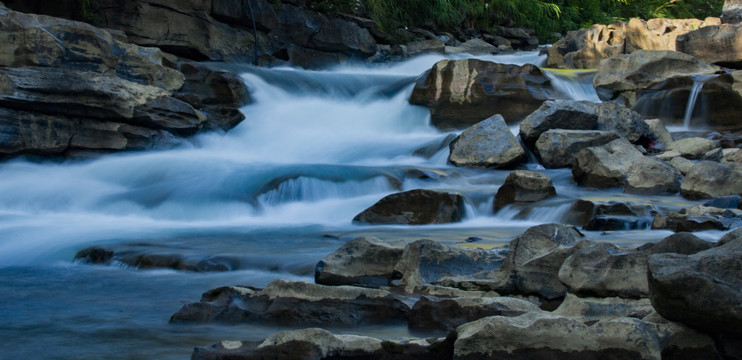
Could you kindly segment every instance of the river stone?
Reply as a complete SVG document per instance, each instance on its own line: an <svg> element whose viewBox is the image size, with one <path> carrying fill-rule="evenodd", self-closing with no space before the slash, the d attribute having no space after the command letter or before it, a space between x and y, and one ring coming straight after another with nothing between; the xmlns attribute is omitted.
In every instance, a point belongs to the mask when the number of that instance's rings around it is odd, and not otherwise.
<svg viewBox="0 0 742 360"><path fill-rule="evenodd" d="M682 157L693 160L700 159L708 152L719 147L712 141L707 139L696 137L692 137L670 142L666 147L666 151L676 151L680 153Z"/></svg>
<svg viewBox="0 0 742 360"><path fill-rule="evenodd" d="M650 224L649 218L657 211L652 205L641 205L628 202L620 202L612 201L595 203L583 200L580 200L572 206L570 217L575 217L579 220L578 224L582 224L584 230L597 231L616 231L646 229Z"/></svg>
<svg viewBox="0 0 742 360"><path fill-rule="evenodd" d="M456 166L498 168L509 168L526 161L527 157L525 151L506 124L502 116L495 115L468 128L459 135L450 145L449 161Z"/></svg>
<svg viewBox="0 0 742 360"><path fill-rule="evenodd" d="M683 157L678 156L672 158L669 162L669 164L676 168L682 175L686 176L694 166L694 162Z"/></svg>
<svg viewBox="0 0 742 360"><path fill-rule="evenodd" d="M688 232L680 232L669 236L656 243L649 243L638 248L639 249L645 251L649 254L668 253L675 253L687 255L691 255L714 247L714 243L706 241Z"/></svg>
<svg viewBox="0 0 742 360"><path fill-rule="evenodd" d="M738 24L720 24L722 25L709 26L687 33L677 38L677 50L694 56L708 63L739 69L742 65L742 27Z"/></svg>
<svg viewBox="0 0 742 360"><path fill-rule="evenodd" d="M591 326L569 318L543 312L529 312L517 317L491 316L457 327L457 336L454 346L454 359L580 359L650 359L659 360L661 351L658 336L652 328L637 319L623 318L601 321Z"/></svg>
<svg viewBox="0 0 742 360"><path fill-rule="evenodd" d="M558 168L570 166L572 160L577 152L588 147L604 145L620 137L616 133L609 131L587 130L573 130L553 129L542 133L535 144L535 152L539 159L541 164L546 168Z"/></svg>
<svg viewBox="0 0 742 360"><path fill-rule="evenodd" d="M500 209L508 205L515 203L524 203L536 202L547 198L556 196L556 192L551 179L546 174L539 172L524 170L517 170L510 173L496 194L494 202L494 211L496 212Z"/></svg>
<svg viewBox="0 0 742 360"><path fill-rule="evenodd" d="M370 207L354 217L353 223L376 224L401 224L416 225L449 223L461 221L465 213L464 199L462 195L421 189L388 195Z"/></svg>
<svg viewBox="0 0 742 360"><path fill-rule="evenodd" d="M740 228L731 231L727 233L719 239L717 245L720 246L736 240L742 238L742 228Z"/></svg>
<svg viewBox="0 0 742 360"><path fill-rule="evenodd" d="M655 229L668 229L675 232L690 232L710 230L728 230L732 221L721 216L716 216L709 214L701 216L691 216L672 211L669 211L667 215L657 214L650 228Z"/></svg>
<svg viewBox="0 0 742 360"><path fill-rule="evenodd" d="M238 270L242 265L240 259L234 256L197 256L192 256L155 250L151 246L139 245L125 246L120 249L112 249L96 246L80 250L74 257L75 262L90 264L124 266L128 266L140 269L169 269L183 271L208 272L220 272Z"/></svg>
<svg viewBox="0 0 742 360"><path fill-rule="evenodd" d="M346 243L337 250L327 256L317 264L315 272L315 280L316 284L333 285L390 286L393 277L394 267L401 258L406 242L402 240L384 241L374 237L358 237Z"/></svg>
<svg viewBox="0 0 742 360"><path fill-rule="evenodd" d="M713 338L707 334L701 333L683 324L675 322L669 321L654 311L642 319L642 321L653 328L657 333L660 339L662 346L662 359L674 360L695 359L717 359L722 358L718 352L717 347Z"/></svg>
<svg viewBox="0 0 742 360"><path fill-rule="evenodd" d="M663 121L659 119L645 119L644 121L648 126L651 132L654 136L655 141L665 145L674 141L672 134L667 130Z"/></svg>
<svg viewBox="0 0 742 360"><path fill-rule="evenodd" d="M674 194L679 192L682 178L680 171L674 167L661 160L647 157L640 160L630 166L627 173L626 184L623 191L626 193L644 195L651 195Z"/></svg>
<svg viewBox="0 0 742 360"><path fill-rule="evenodd" d="M399 281L397 285L402 286L421 285L434 283L444 277L468 275L490 271L499 267L503 261L499 254L476 248L470 248L451 246L447 246L433 240L421 239L408 244L405 248L400 260L394 267L395 276Z"/></svg>
<svg viewBox="0 0 742 360"><path fill-rule="evenodd" d="M593 130L597 127L598 117L597 111L594 104L586 101L564 100L551 100L545 102L537 109L523 120L520 124L520 136L526 146L530 149L534 149L534 145L542 134L547 131L553 129L582 130Z"/></svg>
<svg viewBox="0 0 742 360"><path fill-rule="evenodd" d="M646 279L647 255L640 252L623 252L617 247L611 244L588 241L583 241L576 245L574 253L565 260L559 271L559 279L567 288L569 292L579 296L600 297L642 298L648 296L647 280Z"/></svg>
<svg viewBox="0 0 742 360"><path fill-rule="evenodd" d="M731 195L738 195L742 194L742 172L726 165L721 164L717 162L705 161L698 161L686 175L681 185L681 196L691 199L697 199L708 198Z"/></svg>
<svg viewBox="0 0 742 360"><path fill-rule="evenodd" d="M636 299L629 299L617 297L603 297L599 298L591 297L581 297L571 293L567 293L563 301L556 310L552 312L553 314L567 317L584 322L594 322L600 320L606 320L623 317L642 318L654 311L648 298Z"/></svg>
<svg viewBox="0 0 742 360"><path fill-rule="evenodd" d="M658 313L667 319L684 323L694 328L711 333L722 333L742 335L742 272L742 240L734 240L723 245L691 255L671 254L657 254L649 257L648 276L651 302Z"/></svg>
<svg viewBox="0 0 742 360"><path fill-rule="evenodd" d="M489 316L499 315L506 316L517 316L529 311L539 311L538 306L525 300L507 297L475 297L441 298L429 296L423 296L412 308L409 314L409 327L415 329L439 329L452 330L463 324Z"/></svg>
<svg viewBox="0 0 742 360"><path fill-rule="evenodd" d="M347 286L328 286L310 283L282 280L276 280L260 291L241 287L225 287L212 290L204 294L200 302L187 304L171 317L170 322L222 322L233 323L257 321L267 321L291 324L330 324L353 325L366 322L376 323L406 319L409 306L401 299L387 291Z"/></svg>
<svg viewBox="0 0 742 360"><path fill-rule="evenodd" d="M635 163L643 159L644 155L625 139L621 138L599 147L589 147L582 150L576 154L572 169L573 178L579 184L585 186L589 186L602 188L623 186L630 167Z"/></svg>
<svg viewBox="0 0 742 360"><path fill-rule="evenodd" d="M651 131L648 125L643 121L642 116L638 113L617 102L603 102L595 104L598 114L598 120L596 130L612 131L632 143L647 143L651 135Z"/></svg>
<svg viewBox="0 0 742 360"><path fill-rule="evenodd" d="M432 125L443 130L458 129L473 125L495 114L501 114L508 123L514 123L522 119L539 107L544 101L553 97L551 84L538 67L528 64L521 66L501 64L473 59L460 59L458 60L443 60L435 64L432 69L418 79L410 99L411 104L428 106L430 108Z"/></svg>
<svg viewBox="0 0 742 360"><path fill-rule="evenodd" d="M495 54L499 53L499 49L495 46L481 39L474 38L466 41L458 46L447 46L445 49L446 54L458 54L463 53L475 55L484 55Z"/></svg>

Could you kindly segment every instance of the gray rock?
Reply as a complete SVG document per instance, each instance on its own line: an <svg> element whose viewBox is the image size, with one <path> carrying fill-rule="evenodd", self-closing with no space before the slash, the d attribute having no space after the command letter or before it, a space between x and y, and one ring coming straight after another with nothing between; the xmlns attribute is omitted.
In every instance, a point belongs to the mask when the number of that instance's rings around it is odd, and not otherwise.
<svg viewBox="0 0 742 360"><path fill-rule="evenodd" d="M572 170L573 177L578 184L585 186L599 187L601 188L622 186L625 182L626 176L631 165L643 159L644 155L625 139L617 139L603 146L586 148L577 153Z"/></svg>
<svg viewBox="0 0 742 360"><path fill-rule="evenodd" d="M441 329L452 330L463 324L489 316L499 315L506 316L517 316L529 311L539 311L538 306L530 302L520 299L505 297L474 297L452 298L442 298L423 296L413 307L409 314L409 324L412 329Z"/></svg>
<svg viewBox="0 0 742 360"><path fill-rule="evenodd" d="M445 43L437 39L427 40L413 41L407 44L407 53L410 57L428 53L445 53Z"/></svg>
<svg viewBox="0 0 742 360"><path fill-rule="evenodd" d="M601 320L608 320L623 317L641 318L654 311L648 298L636 299L631 299L616 297L582 297L571 293L567 293L563 301L553 314L567 317L584 322L593 322Z"/></svg>
<svg viewBox="0 0 742 360"><path fill-rule="evenodd" d="M696 137L681 139L667 144L666 149L668 151L676 151L680 153L682 157L693 160L694 159L700 159L708 152L713 150L718 147L713 141L707 139Z"/></svg>
<svg viewBox="0 0 742 360"><path fill-rule="evenodd" d="M701 239L690 233L684 232L680 232L669 236L656 243L650 243L639 248L640 249L645 251L649 254L670 253L675 253L689 255L712 248L715 244Z"/></svg>
<svg viewBox="0 0 742 360"><path fill-rule="evenodd" d="M378 224L407 224L412 225L435 224L459 222L465 214L465 206L463 197L458 194L453 194L429 190L418 189L389 195L381 199L375 204L354 217L353 223Z"/></svg>
<svg viewBox="0 0 742 360"><path fill-rule="evenodd" d="M395 278L399 279L398 285L402 286L421 285L433 283L445 277L467 275L491 271L501 266L503 260L499 254L485 251L481 249L450 246L444 245L432 240L423 239L410 243L406 246L399 262L394 266Z"/></svg>
<svg viewBox="0 0 742 360"><path fill-rule="evenodd" d="M686 175L681 185L681 195L686 198L695 199L708 198L732 195L738 195L742 194L742 172L731 167L716 162L706 161L698 161L690 170Z"/></svg>
<svg viewBox="0 0 742 360"><path fill-rule="evenodd" d="M671 165L680 171L682 175L687 175L693 167L694 166L694 162L685 158L678 156L679 157L674 157L669 161L670 165Z"/></svg>
<svg viewBox="0 0 742 360"><path fill-rule="evenodd" d="M401 258L406 244L404 240L384 241L374 237L358 237L346 243L337 250L327 256L317 264L315 272L315 280L316 284L332 285L386 286L391 285L395 266Z"/></svg>
<svg viewBox="0 0 742 360"><path fill-rule="evenodd" d="M652 195L669 194L674 194L679 192L682 178L682 174L679 170L663 161L655 158L643 158L629 167L627 174L624 192L632 194Z"/></svg>
<svg viewBox="0 0 742 360"><path fill-rule="evenodd" d="M638 113L617 102L602 102L595 105L598 113L598 120L596 130L612 131L632 143L645 143L651 138L651 131L648 125L643 121L642 116Z"/></svg>
<svg viewBox="0 0 742 360"><path fill-rule="evenodd" d="M465 53L475 55L480 55L495 54L499 52L499 49L495 46L483 40L479 39L471 39L463 43L458 46L453 47L447 46L445 50L446 54L454 54Z"/></svg>
<svg viewBox="0 0 742 360"><path fill-rule="evenodd" d="M652 313L641 320L652 327L658 334L662 348L662 359L674 360L693 359L717 359L722 358L717 349L714 339L710 336L692 329L680 323L668 321L655 312Z"/></svg>
<svg viewBox="0 0 742 360"><path fill-rule="evenodd" d="M722 23L727 24L739 24L742 20L742 4L737 0L725 0L722 11L721 19Z"/></svg>
<svg viewBox="0 0 742 360"><path fill-rule="evenodd" d="M727 243L735 241L741 238L742 238L742 228L738 229L737 229L730 231L720 238L717 244L719 246L727 244Z"/></svg>
<svg viewBox="0 0 742 360"><path fill-rule="evenodd" d="M572 160L577 152L588 147L601 146L619 138L615 132L591 130L574 130L552 129L541 134L535 144L535 151L542 165L547 168L557 168L570 166Z"/></svg>
<svg viewBox="0 0 742 360"><path fill-rule="evenodd" d="M594 130L597 126L598 116L596 108L593 103L585 101L563 100L546 101L536 110L525 118L520 124L520 136L526 146L531 149L534 149L534 145L541 135L548 130L556 129L577 130Z"/></svg>
<svg viewBox="0 0 742 360"><path fill-rule="evenodd" d="M734 68L740 68L742 65L742 50L738 45L742 37L742 27L738 24L727 24L708 26L685 34L677 38L677 50L684 53L694 56L708 63Z"/></svg>
<svg viewBox="0 0 742 360"><path fill-rule="evenodd" d="M524 162L527 158L525 151L518 141L508 128L502 116L495 115L468 128L459 135L450 145L449 161L456 166L499 168L509 168Z"/></svg>
<svg viewBox="0 0 742 360"><path fill-rule="evenodd" d="M674 140L671 133L666 128L663 121L659 119L647 119L643 121L648 125L650 130L655 137L656 141L663 144L667 144L673 142Z"/></svg>
<svg viewBox="0 0 742 360"><path fill-rule="evenodd" d="M517 170L510 173L503 185L499 188L494 201L494 211L496 212L500 209L508 205L515 203L525 203L535 202L557 195L551 179L546 174L533 171L521 170Z"/></svg>

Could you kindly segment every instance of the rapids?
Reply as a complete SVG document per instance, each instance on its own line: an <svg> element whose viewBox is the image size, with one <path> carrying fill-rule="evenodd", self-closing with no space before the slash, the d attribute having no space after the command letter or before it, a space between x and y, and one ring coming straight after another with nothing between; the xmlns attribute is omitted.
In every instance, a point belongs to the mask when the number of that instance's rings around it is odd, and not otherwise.
<svg viewBox="0 0 742 360"><path fill-rule="evenodd" d="M57 162L17 159L0 164L0 352L7 358L186 359L194 346L210 345L222 339L259 340L279 329L263 325L171 325L167 320L183 303L197 300L201 293L218 286L238 284L260 287L277 278L312 281L314 264L348 240L359 235L409 239L430 238L453 244L474 236L484 239L474 245L490 248L503 246L531 225L560 221L574 199L621 199L678 209L690 203L677 197L635 197L616 190L592 190L574 186L569 169L545 171L555 182L558 196L529 209L508 207L492 215L492 199L509 172L454 168L446 163L447 149L437 147L449 134L430 127L428 109L407 103L415 79L442 57L426 55L403 63L368 66L347 66L325 71L310 71L288 68L239 67L255 101L242 109L248 119L229 132L198 135L185 145L171 150L112 155L93 160ZM465 194L469 212L461 224L429 226L356 226L350 222L355 215L389 193L418 188L445 189ZM200 273L77 264L72 261L75 252L94 245L139 247L154 253L171 253L195 257L231 255L241 258L240 270L221 273ZM592 73L548 71L555 88L575 99L598 101L591 84ZM639 244L664 238L670 232L642 230L628 232L588 233L589 238L620 244ZM413 336L403 325L393 324L386 326L364 326L338 331L389 338ZM545 57L533 52L489 57L483 59L507 63L543 63ZM713 240L719 234L709 231L700 235Z"/></svg>

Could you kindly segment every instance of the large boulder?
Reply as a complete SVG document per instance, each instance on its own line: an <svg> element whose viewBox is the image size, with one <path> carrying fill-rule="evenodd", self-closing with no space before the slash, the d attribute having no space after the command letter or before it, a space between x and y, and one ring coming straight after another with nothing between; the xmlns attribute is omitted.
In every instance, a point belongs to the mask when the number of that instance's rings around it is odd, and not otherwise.
<svg viewBox="0 0 742 360"><path fill-rule="evenodd" d="M679 170L664 161L654 158L647 157L639 160L628 168L624 192L634 194L654 195L669 194L674 194L679 192L682 179L682 175Z"/></svg>
<svg viewBox="0 0 742 360"><path fill-rule="evenodd" d="M642 115L617 102L600 102L595 105L598 113L598 122L595 130L611 131L626 139L632 143L636 143L644 145L651 140L652 134L650 128L642 119Z"/></svg>
<svg viewBox="0 0 742 360"><path fill-rule="evenodd" d="M616 54L624 53L627 24L622 21L617 21L609 25L592 24L590 27L568 32L566 37L562 38L550 47L547 52L548 56L546 66L550 68L585 69L592 69L597 68L601 60Z"/></svg>
<svg viewBox="0 0 742 360"><path fill-rule="evenodd" d="M703 27L720 24L720 18L706 18L705 20L691 19L676 19L656 18L645 21L638 18L632 18L628 24L625 53L631 53L638 50L676 50L676 40L679 36Z"/></svg>
<svg viewBox="0 0 742 360"><path fill-rule="evenodd" d="M577 153L575 157L572 169L573 177L578 184L585 186L599 187L602 188L623 186L630 167L635 163L643 159L644 155L625 139L621 138L613 141L603 146L586 148Z"/></svg>
<svg viewBox="0 0 742 360"><path fill-rule="evenodd" d="M710 198L731 195L738 195L742 194L742 171L726 165L711 161L698 161L691 169L685 177L681 185L681 195L689 199Z"/></svg>
<svg viewBox="0 0 742 360"><path fill-rule="evenodd" d="M642 318L642 321L652 327L657 333L660 339L662 346L662 359L716 359L723 358L718 351L714 338L704 333L699 332L681 323L670 321L662 317L657 312L654 312Z"/></svg>
<svg viewBox="0 0 742 360"><path fill-rule="evenodd" d="M694 56L708 63L734 68L742 68L742 27L738 24L720 24L722 25L709 26L701 28L678 37L677 40L677 50L684 53Z"/></svg>
<svg viewBox="0 0 742 360"><path fill-rule="evenodd" d="M509 297L472 297L442 298L427 296L423 296L412 308L409 314L409 326L414 329L439 329L452 330L459 326L485 317L498 315L505 316L517 316L529 311L539 311L538 306L528 301Z"/></svg>
<svg viewBox="0 0 742 360"><path fill-rule="evenodd" d="M520 124L520 136L524 143L528 148L533 149L536 142L543 133L549 130L556 129L579 130L594 130L597 126L598 117L596 109L593 103L585 101L563 100L545 101L538 109L537 109L523 120Z"/></svg>
<svg viewBox="0 0 742 360"><path fill-rule="evenodd" d="M661 349L658 336L652 328L637 319L622 318L600 321L590 326L576 320L543 312L529 312L516 317L491 316L458 327L456 340L454 344L454 359L525 359L529 358L568 359L652 359L657 360L661 358Z"/></svg>
<svg viewBox="0 0 742 360"><path fill-rule="evenodd" d="M738 0L725 0L722 11L721 21L726 24L739 24L742 20L742 3Z"/></svg>
<svg viewBox="0 0 742 360"><path fill-rule="evenodd" d="M405 319L410 307L401 299L387 291L347 286L329 286L293 281L275 280L262 290L240 287L225 287L212 290L204 294L200 302L187 304L171 317L170 322L220 322L237 323L245 321L266 321L297 324L333 324L352 325L364 322L383 322Z"/></svg>
<svg viewBox="0 0 742 360"><path fill-rule="evenodd" d="M544 101L554 97L550 82L537 66L529 64L521 66L501 64L473 59L461 59L459 60L443 60L437 63L427 73L420 77L410 98L410 103L430 107L432 125L444 130L465 128L481 121L495 114L501 114L508 123L514 123L522 119L539 107Z"/></svg>
<svg viewBox="0 0 742 360"><path fill-rule="evenodd" d="M648 266L648 276L650 296L653 306L659 314L670 320L682 322L694 328L711 333L721 333L742 335L742 272L742 241L734 240L723 245L691 255L671 254L659 254L650 256Z"/></svg>
<svg viewBox="0 0 742 360"><path fill-rule="evenodd" d="M578 151L589 147L602 146L620 137L612 131L584 130L573 130L553 129L542 133L535 144L535 152L541 164L546 168L558 168L570 166L572 160Z"/></svg>
<svg viewBox="0 0 742 360"><path fill-rule="evenodd" d="M456 166L498 168L509 168L526 161L527 157L524 149L509 129L501 115L495 115L468 128L450 143L450 150L449 161Z"/></svg>
<svg viewBox="0 0 742 360"><path fill-rule="evenodd" d="M539 201L557 195L551 179L548 175L540 172L521 170L517 170L510 173L496 194L494 202L494 212L508 205L515 203L527 203Z"/></svg>
<svg viewBox="0 0 742 360"><path fill-rule="evenodd" d="M359 237L348 242L334 252L327 256L317 264L315 272L315 280L316 284L331 285L389 286L393 280L394 267L402 257L406 242L401 240L395 241L383 241L374 237Z"/></svg>
<svg viewBox="0 0 742 360"><path fill-rule="evenodd" d="M353 222L367 224L406 224L413 225L436 224L459 222L465 214L464 198L459 194L455 194L421 189L388 195L354 217Z"/></svg>

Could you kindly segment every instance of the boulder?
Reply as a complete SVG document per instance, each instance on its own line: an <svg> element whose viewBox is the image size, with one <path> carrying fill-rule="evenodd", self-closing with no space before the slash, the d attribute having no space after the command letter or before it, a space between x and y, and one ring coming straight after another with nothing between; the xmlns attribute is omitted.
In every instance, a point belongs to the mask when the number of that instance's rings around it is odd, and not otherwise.
<svg viewBox="0 0 742 360"><path fill-rule="evenodd" d="M590 27L568 32L566 36L555 43L548 49L546 67L553 68L580 69L594 69L598 67L602 59L624 52L627 24L622 21L617 21L609 25L592 24Z"/></svg>
<svg viewBox="0 0 742 360"><path fill-rule="evenodd" d="M410 57L428 53L445 53L446 48L445 43L437 39L428 40L412 41L407 44L407 55Z"/></svg>
<svg viewBox="0 0 742 360"><path fill-rule="evenodd" d="M452 330L459 326L485 317L498 315L505 316L517 316L529 311L539 311L538 306L525 300L507 297L476 297L442 298L423 296L412 308L409 314L409 327L415 329L439 329Z"/></svg>
<svg viewBox="0 0 742 360"><path fill-rule="evenodd" d="M377 52L377 45L375 40L368 30L360 27L354 23L341 19L336 18L327 20L315 35L311 37L312 48L322 51L331 52L340 52L350 56L368 57Z"/></svg>
<svg viewBox="0 0 742 360"><path fill-rule="evenodd" d="M722 358L712 337L707 334L701 333L686 326L680 323L669 321L653 311L652 313L643 318L642 321L653 328L658 334L662 348L662 359L717 359Z"/></svg>
<svg viewBox="0 0 742 360"><path fill-rule="evenodd" d="M388 195L370 207L354 217L353 222L365 224L403 224L416 225L449 223L461 221L465 214L464 198L460 195L429 190L419 189Z"/></svg>
<svg viewBox="0 0 742 360"><path fill-rule="evenodd" d="M495 114L501 114L508 123L514 123L521 120L536 109L546 100L552 98L554 93L549 80L537 66L529 64L521 66L501 64L473 59L462 59L458 60L442 60L435 64L432 69L419 78L410 98L410 104L429 106L432 124L441 130L459 129L473 125Z"/></svg>
<svg viewBox="0 0 742 360"><path fill-rule="evenodd" d="M581 150L590 147L604 145L618 138L617 134L611 131L585 130L574 130L552 129L541 134L535 144L535 152L541 164L546 168L557 168L570 166L575 154Z"/></svg>
<svg viewBox="0 0 742 360"><path fill-rule="evenodd" d="M596 130L612 131L632 143L644 144L648 143L652 135L649 127L643 120L641 115L619 103L615 102L603 102L595 104L598 114L598 120Z"/></svg>
<svg viewBox="0 0 742 360"><path fill-rule="evenodd" d="M266 288L259 290L241 287L225 287L212 290L204 294L200 302L185 305L171 317L170 322L219 322L236 323L250 321L266 321L295 324L328 324L353 325L364 322L385 322L406 319L409 306L401 299L384 290L345 286L327 286L309 283L281 280L277 280L270 283Z"/></svg>
<svg viewBox="0 0 742 360"><path fill-rule="evenodd" d="M721 216L710 215L692 216L671 211L666 215L660 214L656 215L651 227L653 229L668 229L677 232L690 232L710 230L728 230L730 221Z"/></svg>
<svg viewBox="0 0 742 360"><path fill-rule="evenodd" d="M633 164L643 159L644 155L625 139L617 139L603 146L586 148L577 153L575 157L572 169L573 178L579 185L603 188L623 186L629 169Z"/></svg>
<svg viewBox="0 0 742 360"><path fill-rule="evenodd" d="M648 276L650 295L653 307L665 318L683 323L705 332L742 335L742 264L742 241L734 240L723 245L691 255L671 254L657 254L650 256L648 264Z"/></svg>
<svg viewBox="0 0 742 360"><path fill-rule="evenodd" d="M644 195L674 194L679 192L682 178L682 175L679 170L663 161L650 157L641 159L630 166L627 173L626 182L624 189L625 193Z"/></svg>
<svg viewBox="0 0 742 360"><path fill-rule="evenodd" d="M535 202L557 195L551 179L546 174L539 172L523 170L517 170L510 173L503 185L499 188L494 201L494 211L496 212L500 209L506 206L514 203Z"/></svg>
<svg viewBox="0 0 742 360"><path fill-rule="evenodd" d="M397 285L404 286L424 285L434 283L445 277L462 276L488 272L500 267L504 261L499 253L486 251L482 249L451 246L447 246L432 240L423 239L407 244L399 261L394 267L395 278L399 280Z"/></svg>
<svg viewBox="0 0 742 360"><path fill-rule="evenodd" d="M563 221L574 225L581 226L586 230L596 231L627 230L645 229L649 225L649 221L656 211L654 207L650 205L641 205L630 202L602 201L591 201L578 199L570 208L565 216Z"/></svg>
<svg viewBox="0 0 742 360"><path fill-rule="evenodd" d="M394 267L402 257L406 242L401 240L393 241L383 241L374 237L359 237L347 242L337 250L327 256L317 264L315 272L315 280L316 284L331 285L390 286L393 278Z"/></svg>
<svg viewBox="0 0 742 360"><path fill-rule="evenodd" d="M516 317L491 316L457 327L457 336L454 345L454 359L524 359L528 358L569 359L583 358L590 359L661 359L661 351L658 336L652 328L637 319L622 318L600 321L590 326L573 319L543 312L529 312Z"/></svg>
<svg viewBox="0 0 742 360"><path fill-rule="evenodd" d="M742 238L742 229L736 229L727 233L719 239L717 245L720 246L736 240Z"/></svg>
<svg viewBox="0 0 742 360"><path fill-rule="evenodd" d="M140 269L168 269L184 271L205 272L222 272L240 269L242 264L239 258L227 256L186 256L182 254L152 251L135 247L131 249L110 249L96 246L81 250L74 257L74 262L103 265L128 266Z"/></svg>
<svg viewBox="0 0 742 360"><path fill-rule="evenodd" d="M650 131L654 136L654 141L662 144L666 144L670 143L674 141L672 134L667 130L663 121L659 119L647 119L643 121L648 125Z"/></svg>
<svg viewBox="0 0 742 360"><path fill-rule="evenodd" d="M707 26L678 37L676 46L678 51L694 56L708 63L738 69L742 67L742 27L738 24L720 24L722 25Z"/></svg>
<svg viewBox="0 0 742 360"><path fill-rule="evenodd" d="M616 297L588 297L578 296L571 293L567 293L563 301L556 310L552 312L553 314L567 317L584 322L593 322L601 320L608 320L623 317L642 318L654 311L648 298L636 299L631 299Z"/></svg>
<svg viewBox="0 0 742 360"><path fill-rule="evenodd" d="M712 248L714 244L710 242L703 240L692 234L687 232L679 232L669 236L656 243L649 243L638 248L640 250L645 251L649 254L670 253L675 253L679 254L690 255Z"/></svg>
<svg viewBox="0 0 742 360"><path fill-rule="evenodd" d="M708 152L719 147L712 141L704 138L696 137L690 137L671 142L672 143L667 144L666 151L677 151L682 157L693 160L700 159Z"/></svg>
<svg viewBox="0 0 742 360"><path fill-rule="evenodd" d="M520 136L526 146L530 149L534 149L534 145L542 134L549 130L555 129L578 130L594 130L597 126L598 117L596 109L593 103L585 101L563 100L545 101L538 109L537 109L523 120L520 124Z"/></svg>
<svg viewBox="0 0 742 360"><path fill-rule="evenodd" d="M605 101L618 99L630 106L636 102L638 91L648 88L652 85L672 77L696 75L711 75L717 71L717 67L712 66L693 56L675 51L659 51L639 50L629 54L618 54L606 59L601 64L594 78L593 83L601 100Z"/></svg>
<svg viewBox="0 0 742 360"><path fill-rule="evenodd" d="M509 168L526 161L527 157L525 151L506 124L502 116L495 115L468 128L451 142L449 160L455 166L496 168Z"/></svg>
<svg viewBox="0 0 742 360"><path fill-rule="evenodd" d="M722 11L721 19L722 23L727 24L739 24L742 20L742 3L738 0L725 0Z"/></svg>
<svg viewBox="0 0 742 360"><path fill-rule="evenodd" d="M463 53L475 55L482 55L495 54L499 52L499 49L495 46L481 39L471 39L455 47L447 46L445 50L446 54L458 54Z"/></svg>
<svg viewBox="0 0 742 360"><path fill-rule="evenodd" d="M696 19L676 19L656 18L645 21L638 18L632 18L628 24L625 53L631 53L638 50L676 50L676 40L679 36L703 27L720 24L720 18L707 18L703 21Z"/></svg>
<svg viewBox="0 0 742 360"><path fill-rule="evenodd" d="M681 185L681 195L687 198L692 199L710 198L731 195L738 195L742 194L742 172L726 165L710 161L699 161L693 166L684 179Z"/></svg>
<svg viewBox="0 0 742 360"><path fill-rule="evenodd" d="M687 159L680 156L672 158L668 163L680 171L684 176L688 174L693 167L695 163L692 161Z"/></svg>

